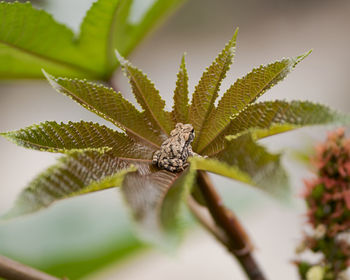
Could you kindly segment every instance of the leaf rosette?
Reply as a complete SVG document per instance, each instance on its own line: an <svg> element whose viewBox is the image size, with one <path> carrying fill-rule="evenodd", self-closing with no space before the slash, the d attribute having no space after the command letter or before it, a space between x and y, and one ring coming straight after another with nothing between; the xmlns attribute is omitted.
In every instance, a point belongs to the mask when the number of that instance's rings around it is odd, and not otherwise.
<svg viewBox="0 0 350 280"><path fill-rule="evenodd" d="M171 112L165 110L165 102L149 78L117 52L117 58L130 83L133 93L142 110L136 109L134 105L124 98L122 94L110 88L84 80L56 77L44 71L45 76L55 89L119 128L122 132L94 123L81 121L64 123L46 122L1 135L24 147L38 150L65 154L56 165L50 167L31 182L27 188L21 193L14 207L7 216L18 216L34 212L62 199L114 187L120 187L126 201L139 227L149 240L158 241L165 236L177 236L182 223L181 216L187 200L196 185L196 172L199 170L211 172L237 180L245 184L253 186L277 197L284 197L288 191L288 182L286 173L281 163L281 154L273 154L256 141L262 138L306 126L349 122L349 117L334 111L325 106L305 101L274 101L256 102L259 97L289 74L310 52L294 58L286 58L270 64L259 66L228 88L216 105L221 83L230 67L234 58L237 32L203 74L192 95L192 100L189 104L188 76L184 56L182 59L174 93L174 104ZM193 124L196 134L193 144L193 150L203 157L189 157L190 166L183 171L178 173L158 169L152 162L152 156L169 136L170 132L178 122Z"/></svg>

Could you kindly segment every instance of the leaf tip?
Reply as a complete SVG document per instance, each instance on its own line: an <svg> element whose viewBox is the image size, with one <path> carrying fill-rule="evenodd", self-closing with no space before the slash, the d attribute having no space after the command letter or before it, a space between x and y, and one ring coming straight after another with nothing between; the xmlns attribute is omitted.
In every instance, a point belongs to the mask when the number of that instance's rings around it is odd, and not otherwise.
<svg viewBox="0 0 350 280"><path fill-rule="evenodd" d="M233 39L236 40L238 34L239 28L240 27L236 27L235 31L234 32Z"/></svg>
<svg viewBox="0 0 350 280"><path fill-rule="evenodd" d="M184 52L181 59L181 67L183 70L186 69L186 57L187 53L185 52Z"/></svg>
<svg viewBox="0 0 350 280"><path fill-rule="evenodd" d="M127 64L127 60L121 55L117 49L115 49L116 59L117 57L118 62L122 65L123 65Z"/></svg>
<svg viewBox="0 0 350 280"><path fill-rule="evenodd" d="M294 66L303 60L307 57L312 53L313 49L310 49L310 50L296 57L295 60Z"/></svg>
<svg viewBox="0 0 350 280"><path fill-rule="evenodd" d="M306 52L302 55L300 55L304 58L308 57L313 51L313 49L310 49L310 50Z"/></svg>
<svg viewBox="0 0 350 280"><path fill-rule="evenodd" d="M49 73L44 70L46 69L41 68L41 70L46 79L49 81L53 79L53 76L49 74Z"/></svg>
<svg viewBox="0 0 350 280"><path fill-rule="evenodd" d="M0 136L10 141L15 143L15 138L13 134L15 133L11 132L0 132Z"/></svg>
<svg viewBox="0 0 350 280"><path fill-rule="evenodd" d="M234 54L236 46L236 42L239 28L237 27L235 30L231 40L229 42L227 46L231 46L230 47L229 49L232 54Z"/></svg>

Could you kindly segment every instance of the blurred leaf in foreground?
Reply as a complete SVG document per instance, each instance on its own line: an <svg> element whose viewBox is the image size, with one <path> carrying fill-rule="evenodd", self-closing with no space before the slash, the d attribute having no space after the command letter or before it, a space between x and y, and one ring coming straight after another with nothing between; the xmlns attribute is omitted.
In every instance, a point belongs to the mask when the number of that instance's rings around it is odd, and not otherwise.
<svg viewBox="0 0 350 280"><path fill-rule="evenodd" d="M135 0L97 0L87 12L78 35L64 25L55 21L53 17L43 10L37 10L29 3L15 3L0 2L0 79L35 78L42 78L41 68L43 68L56 75L91 78L89 79L108 81L118 65L113 49L117 48L125 55L129 54L139 42L157 23L180 5L184 0L157 0L145 5Z"/></svg>

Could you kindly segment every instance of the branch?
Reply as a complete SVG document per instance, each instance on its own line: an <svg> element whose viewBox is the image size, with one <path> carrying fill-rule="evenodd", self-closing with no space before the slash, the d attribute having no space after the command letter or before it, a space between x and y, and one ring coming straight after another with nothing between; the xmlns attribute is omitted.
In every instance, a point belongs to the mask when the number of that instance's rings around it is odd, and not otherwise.
<svg viewBox="0 0 350 280"><path fill-rule="evenodd" d="M220 197L213 186L207 173L203 171L198 171L197 176L197 182L202 195L205 200L208 209L216 225L216 227L210 222L202 216L198 210L191 208L204 226L232 253L241 265L244 271L250 280L264 280L266 279L255 260L252 254L252 246L248 236L241 224L233 213L225 207Z"/></svg>
<svg viewBox="0 0 350 280"><path fill-rule="evenodd" d="M0 256L0 279L1 277L8 280L60 280L57 278L49 275L45 273L32 268L20 263L14 261L3 256Z"/></svg>

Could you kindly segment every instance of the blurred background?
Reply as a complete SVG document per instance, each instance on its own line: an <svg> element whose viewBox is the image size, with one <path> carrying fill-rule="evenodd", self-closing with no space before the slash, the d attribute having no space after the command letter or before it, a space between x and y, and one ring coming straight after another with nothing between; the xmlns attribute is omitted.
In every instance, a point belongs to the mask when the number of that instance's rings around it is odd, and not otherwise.
<svg viewBox="0 0 350 280"><path fill-rule="evenodd" d="M346 0L327 1L323 0L189 0L182 7L142 42L129 58L134 64L144 70L155 83L166 101L169 110L173 104L171 98L182 53L187 51L187 62L191 89L193 89L201 74L231 37L235 28L239 26L238 45L234 64L222 86L222 92L239 77L250 71L254 67L288 56L296 56L313 48L313 53L290 74L287 79L264 95L262 99L299 99L316 101L348 113L350 103L348 89L350 85L349 73L350 57L349 51L350 1ZM59 202L48 210L31 216L0 224L0 253L55 274L69 273L72 279L106 280L167 279L193 279L212 280L220 275L220 279L245 279L239 267L227 252L209 235L201 229L193 227L178 250L172 254L147 248L133 235L130 221L116 189ZM236 211L249 232L256 247L256 254L269 279L297 280L296 270L291 263L295 248L302 236L301 231L304 221L304 203L298 196L303 184L303 178L312 176L304 165L287 156L284 161L291 178L293 189L293 198L290 203L282 204L247 187L214 175L213 181L225 198L225 202ZM87 120L105 122L54 91L45 81L0 81L0 131L13 130L46 120L68 121ZM55 161L56 155L26 150L0 138L0 215L9 209L18 193L36 174ZM76 31L92 0L48 0L32 2L53 14L56 20L65 23ZM266 139L263 143L273 151L300 149L308 149L317 141L324 139L328 128L309 128ZM115 77L115 82L123 93L132 100L127 80L119 71Z"/></svg>

